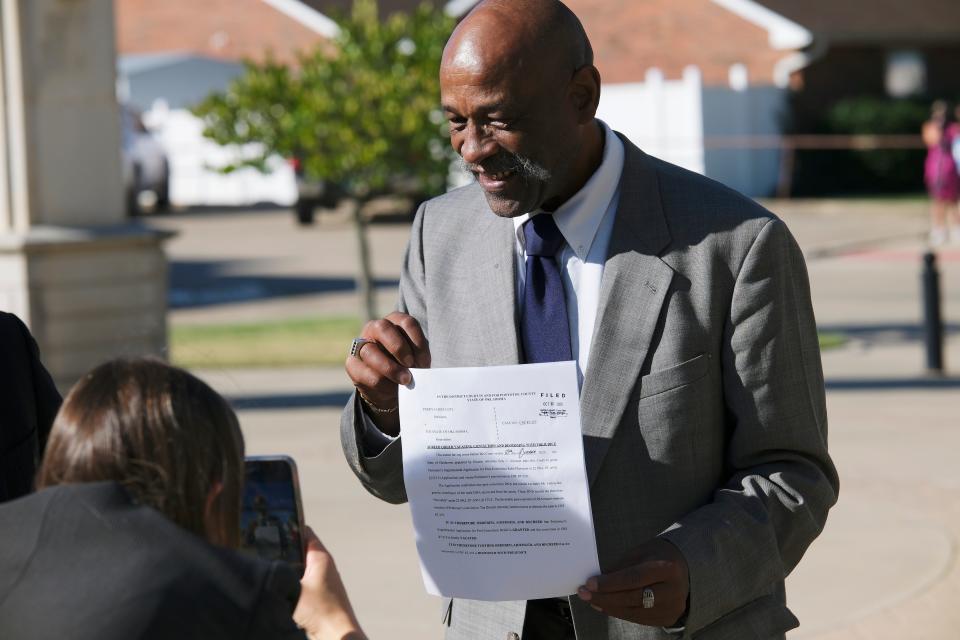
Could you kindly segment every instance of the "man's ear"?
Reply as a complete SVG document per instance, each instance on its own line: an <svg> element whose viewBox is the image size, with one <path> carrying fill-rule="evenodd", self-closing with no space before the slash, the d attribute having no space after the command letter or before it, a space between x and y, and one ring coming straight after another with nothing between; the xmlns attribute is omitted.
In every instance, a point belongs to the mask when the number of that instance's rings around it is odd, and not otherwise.
<svg viewBox="0 0 960 640"><path fill-rule="evenodd" d="M576 71L571 81L571 96L577 115L578 123L582 125L592 122L595 117L599 102L601 82L599 71L592 65L585 65Z"/></svg>
<svg viewBox="0 0 960 640"><path fill-rule="evenodd" d="M212 485L206 496L204 509L204 527L208 541L223 545L226 541L224 527L222 512L219 508L218 501L224 490L224 484L220 481L216 481Z"/></svg>

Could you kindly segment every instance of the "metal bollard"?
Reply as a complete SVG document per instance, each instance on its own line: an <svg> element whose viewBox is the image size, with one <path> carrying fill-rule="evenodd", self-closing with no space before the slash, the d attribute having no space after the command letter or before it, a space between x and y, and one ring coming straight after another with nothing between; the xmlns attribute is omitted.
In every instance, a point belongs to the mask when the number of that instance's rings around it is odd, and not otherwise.
<svg viewBox="0 0 960 640"><path fill-rule="evenodd" d="M926 353L926 365L929 373L943 375L943 325L941 315L939 273L937 269L935 253L929 251L924 253L922 277L924 318L924 337Z"/></svg>

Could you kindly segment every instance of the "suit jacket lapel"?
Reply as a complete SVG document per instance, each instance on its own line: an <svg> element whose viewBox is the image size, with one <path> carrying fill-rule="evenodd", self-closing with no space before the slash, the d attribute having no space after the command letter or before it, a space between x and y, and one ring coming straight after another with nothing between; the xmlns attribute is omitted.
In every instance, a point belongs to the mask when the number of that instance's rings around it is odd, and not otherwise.
<svg viewBox="0 0 960 640"><path fill-rule="evenodd" d="M500 218L491 213L483 204L484 211L478 214L482 221L477 232L474 247L477 256L469 263L475 265L470 272L470 288L474 293L475 313L470 314L469 324L474 324L478 333L479 342L483 347L482 362L487 365L516 364L520 362L516 300L516 238L513 222L507 218Z"/></svg>
<svg viewBox="0 0 960 640"><path fill-rule="evenodd" d="M626 153L617 212L602 279L597 320L581 396L581 410L587 472L590 483L594 482L642 367L674 272L658 255L671 239L660 201L656 174L645 154L623 138Z"/></svg>

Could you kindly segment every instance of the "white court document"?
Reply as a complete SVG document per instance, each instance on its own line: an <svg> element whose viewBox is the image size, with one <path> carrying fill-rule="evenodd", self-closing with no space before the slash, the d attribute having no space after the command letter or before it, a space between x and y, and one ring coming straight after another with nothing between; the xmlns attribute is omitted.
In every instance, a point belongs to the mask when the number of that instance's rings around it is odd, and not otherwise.
<svg viewBox="0 0 960 640"><path fill-rule="evenodd" d="M480 600L520 600L572 595L589 577L600 574L584 459L575 362L568 362L473 368L412 369L412 385L399 391L404 479L411 509L424 583L429 594Z"/></svg>

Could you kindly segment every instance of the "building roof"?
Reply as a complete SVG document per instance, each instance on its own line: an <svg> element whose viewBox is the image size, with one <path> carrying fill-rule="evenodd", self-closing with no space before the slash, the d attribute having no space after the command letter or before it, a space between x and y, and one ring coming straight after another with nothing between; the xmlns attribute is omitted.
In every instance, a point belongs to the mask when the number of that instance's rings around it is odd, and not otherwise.
<svg viewBox="0 0 960 640"><path fill-rule="evenodd" d="M232 80L243 73L244 68L241 63L184 52L119 55L117 59L118 83L118 96L122 101L135 107L140 111L150 110L157 100L162 100L170 108L177 109L190 108L212 92L224 91Z"/></svg>
<svg viewBox="0 0 960 640"><path fill-rule="evenodd" d="M833 42L920 41L960 42L960 0L721 0L716 3L731 10L737 5L756 5L759 10L766 8L785 19ZM448 4L457 6L461 14L479 0L451 0ZM353 0L303 0L311 4L348 4ZM416 4L416 0L380 0L385 4ZM565 0L569 6L576 4L576 0ZM752 22L759 24L756 20L748 18ZM744 17L741 12L733 11Z"/></svg>
<svg viewBox="0 0 960 640"><path fill-rule="evenodd" d="M770 46L779 50L796 50L805 48L813 42L813 34L806 28L753 0L712 0L713 3L767 31Z"/></svg>
<svg viewBox="0 0 960 640"><path fill-rule="evenodd" d="M116 46L118 55L187 52L212 58L235 61L246 59L262 61L269 51L279 62L296 62L296 52L323 46L336 31L336 25L321 13L296 0L162 0L113 0L116 25Z"/></svg>
<svg viewBox="0 0 960 640"><path fill-rule="evenodd" d="M318 10L311 7L301 0L261 0L265 3L314 32L326 38L334 38L338 32L338 28L335 22Z"/></svg>
<svg viewBox="0 0 960 640"><path fill-rule="evenodd" d="M182 51L121 55L117 56L117 69L121 74L132 75L174 65L197 57L194 53Z"/></svg>
<svg viewBox="0 0 960 640"><path fill-rule="evenodd" d="M302 3L326 15L349 13L353 4L353 0L298 0ZM378 0L378 6L382 15L389 15L396 12L409 12L413 10L425 1L429 2L434 5L439 5L444 4L442 0Z"/></svg>
<svg viewBox="0 0 960 640"><path fill-rule="evenodd" d="M824 37L832 43L845 42L908 42L921 41L960 42L960 0L950 0L755 0L760 4L813 32L816 37Z"/></svg>

